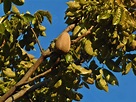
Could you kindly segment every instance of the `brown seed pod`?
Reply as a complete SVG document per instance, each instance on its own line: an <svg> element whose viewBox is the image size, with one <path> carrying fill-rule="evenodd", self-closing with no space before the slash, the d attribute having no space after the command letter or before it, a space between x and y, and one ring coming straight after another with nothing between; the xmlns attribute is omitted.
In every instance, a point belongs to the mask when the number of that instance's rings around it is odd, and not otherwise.
<svg viewBox="0 0 136 102"><path fill-rule="evenodd" d="M62 32L62 33L57 39L55 45L56 49L64 53L65 53L69 52L71 44L70 36L68 32Z"/></svg>

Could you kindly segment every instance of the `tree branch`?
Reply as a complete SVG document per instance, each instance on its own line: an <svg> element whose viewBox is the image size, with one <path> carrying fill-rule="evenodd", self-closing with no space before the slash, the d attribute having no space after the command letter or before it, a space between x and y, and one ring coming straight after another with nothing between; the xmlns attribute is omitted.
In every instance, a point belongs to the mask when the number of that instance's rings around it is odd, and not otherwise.
<svg viewBox="0 0 136 102"><path fill-rule="evenodd" d="M32 66L21 80L14 86L6 93L1 97L0 98L0 102L4 102L7 98L15 92L16 88L20 86L25 83L28 79L39 66L43 61L44 59L51 55L52 51L51 53L50 49L47 49L40 57L35 63L33 66L32 64Z"/></svg>
<svg viewBox="0 0 136 102"><path fill-rule="evenodd" d="M86 31L88 32L86 32L77 38L71 41L71 45L72 44L76 43L84 37L91 33L91 29L92 30L94 26L92 26Z"/></svg>
<svg viewBox="0 0 136 102"><path fill-rule="evenodd" d="M27 88L20 90L20 91L8 98L5 102L13 102L17 99L24 95L27 91L28 90L31 88Z"/></svg>
<svg viewBox="0 0 136 102"><path fill-rule="evenodd" d="M15 94L9 97L5 102L12 102L16 100L26 94L33 91L34 90L42 86L46 86L48 81L46 80L44 81L36 84L36 85L29 87L25 88L21 90Z"/></svg>
<svg viewBox="0 0 136 102"><path fill-rule="evenodd" d="M68 32L72 30L75 26L75 24L72 24L68 26L62 33L64 32Z"/></svg>
<svg viewBox="0 0 136 102"><path fill-rule="evenodd" d="M33 81L38 78L40 78L44 76L52 71L52 68L51 68L46 71L34 77L27 81L23 83L23 85L27 84Z"/></svg>
<svg viewBox="0 0 136 102"><path fill-rule="evenodd" d="M17 87L18 87L24 84L24 82L25 84L28 79L34 72L39 66L43 61L44 59L51 55L52 51L51 53L50 49L46 49L48 50L42 52L42 54L38 60L36 61L34 65L32 65L32 66L21 80L14 86L6 93L1 97L0 98L0 102L3 102L8 98L16 91ZM61 33L65 32L68 32L74 28L75 26L75 24L73 24L69 26ZM38 75L41 76L47 74L46 71L44 74ZM50 72L51 70L52 69L47 70ZM36 76L35 78L37 78Z"/></svg>

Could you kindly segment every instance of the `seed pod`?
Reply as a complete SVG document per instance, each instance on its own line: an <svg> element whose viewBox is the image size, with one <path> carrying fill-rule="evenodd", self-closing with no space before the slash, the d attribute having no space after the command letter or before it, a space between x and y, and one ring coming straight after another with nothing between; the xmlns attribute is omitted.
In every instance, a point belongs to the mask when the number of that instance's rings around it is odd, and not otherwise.
<svg viewBox="0 0 136 102"><path fill-rule="evenodd" d="M56 49L64 53L65 53L69 52L71 44L70 35L69 36L68 32L62 32L62 33L57 39L55 45Z"/></svg>

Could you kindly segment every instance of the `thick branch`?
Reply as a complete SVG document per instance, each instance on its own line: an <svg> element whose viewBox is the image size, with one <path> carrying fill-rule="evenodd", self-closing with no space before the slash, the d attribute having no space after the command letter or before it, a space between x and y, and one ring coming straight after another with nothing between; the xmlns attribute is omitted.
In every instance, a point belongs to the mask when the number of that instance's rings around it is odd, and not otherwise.
<svg viewBox="0 0 136 102"><path fill-rule="evenodd" d="M43 61L44 59L51 55L52 51L51 53L50 49L48 49L44 52L42 52L42 54L38 60L36 62L28 71L22 79L14 86L6 93L1 97L0 98L0 102L3 102L14 93L17 88L18 87L24 84L25 82L26 84L29 77L30 77L39 66ZM75 26L75 24L73 24L69 26L61 33L65 32L68 32L72 30ZM49 72L52 70L48 70ZM48 73L43 73L46 74Z"/></svg>
<svg viewBox="0 0 136 102"><path fill-rule="evenodd" d="M38 88L44 86L46 86L48 81L46 80L44 81L36 84L36 85L29 87L25 88L21 90L15 94L9 97L5 102L12 102L23 96L28 93L33 91Z"/></svg>
<svg viewBox="0 0 136 102"><path fill-rule="evenodd" d="M17 87L25 83L28 79L39 66L43 61L43 60L49 56L50 56L51 52L49 49L47 49L36 62L28 71L22 79L14 86L5 94L0 98L0 102L4 102L9 96L10 98L10 94L11 96L15 91Z"/></svg>
<svg viewBox="0 0 136 102"><path fill-rule="evenodd" d="M13 102L17 99L24 95L27 91L28 90L31 88L26 88L22 90L21 90L7 99L5 102Z"/></svg>

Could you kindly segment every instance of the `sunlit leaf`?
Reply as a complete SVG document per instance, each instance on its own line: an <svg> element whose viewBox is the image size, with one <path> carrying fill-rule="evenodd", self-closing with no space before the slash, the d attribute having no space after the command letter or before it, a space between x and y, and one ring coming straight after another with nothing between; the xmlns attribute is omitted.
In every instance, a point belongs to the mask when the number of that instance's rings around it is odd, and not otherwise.
<svg viewBox="0 0 136 102"><path fill-rule="evenodd" d="M20 65L22 65L22 68L27 69L28 68L32 68L30 67L34 64L29 61L22 61L21 60Z"/></svg>
<svg viewBox="0 0 136 102"><path fill-rule="evenodd" d="M81 27L82 26L78 25L74 28L73 33L73 37L75 35L80 31Z"/></svg>
<svg viewBox="0 0 136 102"><path fill-rule="evenodd" d="M0 34L4 34L5 30L4 24L0 23Z"/></svg>
<svg viewBox="0 0 136 102"><path fill-rule="evenodd" d="M103 70L103 74L105 78L105 79L109 84L114 85L119 85L118 81L114 74L109 71L110 70L104 69Z"/></svg>
<svg viewBox="0 0 136 102"><path fill-rule="evenodd" d="M54 86L56 88L60 87L62 84L62 80L61 79L57 81Z"/></svg>
<svg viewBox="0 0 136 102"><path fill-rule="evenodd" d="M80 101L82 99L83 95L79 93L76 93L75 101L76 99L76 101Z"/></svg>
<svg viewBox="0 0 136 102"><path fill-rule="evenodd" d="M16 13L20 13L20 12L16 6L14 5L12 5L12 12Z"/></svg>
<svg viewBox="0 0 136 102"><path fill-rule="evenodd" d="M40 31L45 31L46 29L44 26L40 25L39 26Z"/></svg>
<svg viewBox="0 0 136 102"><path fill-rule="evenodd" d="M39 34L42 36L46 36L46 35L45 31L43 31Z"/></svg>
<svg viewBox="0 0 136 102"><path fill-rule="evenodd" d="M112 23L114 25L116 25L120 22L122 14L122 8L120 7L118 7L114 15L114 17Z"/></svg>
<svg viewBox="0 0 136 102"><path fill-rule="evenodd" d="M72 62L74 60L72 56L73 55L67 54L66 53L65 58L67 63Z"/></svg>
<svg viewBox="0 0 136 102"><path fill-rule="evenodd" d="M68 3L67 1L67 6L68 4L69 8L74 9L79 9L81 7L79 3L80 2L69 1Z"/></svg>
<svg viewBox="0 0 136 102"><path fill-rule="evenodd" d="M129 62L126 66L125 71L121 74L125 75L128 74L130 70L132 67L132 62Z"/></svg>
<svg viewBox="0 0 136 102"><path fill-rule="evenodd" d="M94 84L94 79L90 77L83 77L82 79L89 84Z"/></svg>
<svg viewBox="0 0 136 102"><path fill-rule="evenodd" d="M68 11L67 13L66 11L66 15L69 16L74 16L76 14L73 12Z"/></svg>
<svg viewBox="0 0 136 102"><path fill-rule="evenodd" d="M101 19L106 19L110 18L111 14L107 12L103 13L97 16L97 22L100 22Z"/></svg>
<svg viewBox="0 0 136 102"><path fill-rule="evenodd" d="M95 70L95 79L98 80L102 78L103 76L103 72L102 68L99 68Z"/></svg>
<svg viewBox="0 0 136 102"><path fill-rule="evenodd" d="M91 41L90 40L86 40L84 45L84 49L86 52L88 54L92 56L94 54Z"/></svg>
<svg viewBox="0 0 136 102"><path fill-rule="evenodd" d="M11 68L5 68L7 69L3 70L3 73L8 77L15 77L15 75L16 77L15 72L12 71Z"/></svg>
<svg viewBox="0 0 136 102"><path fill-rule="evenodd" d="M106 81L102 78L99 80L97 80L98 86L99 88L107 92L108 92L108 86Z"/></svg>
<svg viewBox="0 0 136 102"><path fill-rule="evenodd" d="M89 69L89 70L82 67L82 66L74 64L73 62L72 64L71 64L73 68L80 72L80 73L84 75L85 74L91 74L92 72L93 71Z"/></svg>

